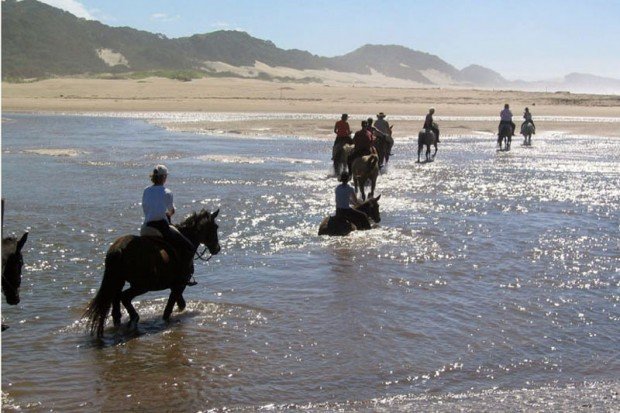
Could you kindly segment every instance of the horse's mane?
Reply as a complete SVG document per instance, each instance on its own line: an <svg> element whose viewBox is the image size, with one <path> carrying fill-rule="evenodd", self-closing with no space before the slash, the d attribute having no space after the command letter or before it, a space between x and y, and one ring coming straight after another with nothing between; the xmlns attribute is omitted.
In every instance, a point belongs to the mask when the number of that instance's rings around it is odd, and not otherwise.
<svg viewBox="0 0 620 413"><path fill-rule="evenodd" d="M179 230L197 228L205 218L205 216L210 218L210 213L207 209L203 209L199 212L194 212L189 215L179 224L177 226Z"/></svg>

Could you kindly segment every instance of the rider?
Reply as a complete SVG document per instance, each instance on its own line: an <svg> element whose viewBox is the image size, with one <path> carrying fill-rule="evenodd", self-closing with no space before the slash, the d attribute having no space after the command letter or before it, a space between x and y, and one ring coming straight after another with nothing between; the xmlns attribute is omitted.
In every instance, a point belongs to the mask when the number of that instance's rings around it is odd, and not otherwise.
<svg viewBox="0 0 620 413"><path fill-rule="evenodd" d="M368 129L368 125L367 121L361 121L361 129L356 132L353 138L354 144L354 149L349 156L347 161L348 165L348 170L351 171L352 163L356 158L363 156L369 155L372 153L377 153L373 145L372 134Z"/></svg>
<svg viewBox="0 0 620 413"><path fill-rule="evenodd" d="M332 160L334 159L336 151L345 144L353 144L353 141L351 137L351 131L349 125L347 121L349 115L345 113L341 115L341 120L337 121L334 127L334 132L336 136L333 146L332 155Z"/></svg>
<svg viewBox="0 0 620 413"><path fill-rule="evenodd" d="M427 113L423 127L426 131L432 130L435 135L437 144L438 143L440 142L439 137L439 130L437 124L434 122L433 117L434 112L435 114L435 110L432 106L429 110L428 115Z"/></svg>
<svg viewBox="0 0 620 413"><path fill-rule="evenodd" d="M336 208L336 217L343 218L351 222L359 229L365 229L369 228L369 221L367 216L364 212L351 208L351 204L356 206L360 204L356 196L354 188L349 185L348 182L350 178L349 173L345 171L341 174L340 179L341 184L338 185L335 190Z"/></svg>
<svg viewBox="0 0 620 413"><path fill-rule="evenodd" d="M385 115L382 111L376 115L378 119L374 123L374 128L377 133L384 137L386 141L388 146L387 153L391 155L391 149L394 143L394 141L391 135L391 129L389 123L385 119Z"/></svg>
<svg viewBox="0 0 620 413"><path fill-rule="evenodd" d="M509 108L509 104L505 104L503 109L500 113L500 121L499 128L501 128L501 125L506 123L511 125L512 130L512 134L514 137L514 132L516 127L515 123L512 120L512 113ZM498 135L499 137L499 132Z"/></svg>
<svg viewBox="0 0 620 413"><path fill-rule="evenodd" d="M193 278L193 266L192 257L195 251L194 245L173 226L171 224L171 218L175 211L172 192L163 186L167 180L168 170L165 165L156 165L150 176L153 185L144 189L142 200L142 206L144 214L144 225L158 230L162 235L164 239L174 246L178 253L180 261L189 261L188 266L183 274L188 280L187 285L195 285L196 281Z"/></svg>
<svg viewBox="0 0 620 413"><path fill-rule="evenodd" d="M531 123L534 128L534 132L533 132L535 135L535 125L532 119L532 116L530 112L528 107L526 107L524 112L523 117L525 119L521 126L521 130L523 133L523 129L524 127L528 122Z"/></svg>

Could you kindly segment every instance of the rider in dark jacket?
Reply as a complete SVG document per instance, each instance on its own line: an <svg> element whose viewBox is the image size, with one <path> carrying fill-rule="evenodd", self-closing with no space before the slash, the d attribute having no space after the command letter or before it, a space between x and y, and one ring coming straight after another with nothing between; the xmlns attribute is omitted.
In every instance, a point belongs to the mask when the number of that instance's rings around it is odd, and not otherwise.
<svg viewBox="0 0 620 413"><path fill-rule="evenodd" d="M436 142L439 143L440 142L439 137L439 130L436 123L434 122L433 117L435 110L436 109L430 107L429 112L426 116L424 125L423 127L426 131L431 130L434 132L436 138Z"/></svg>

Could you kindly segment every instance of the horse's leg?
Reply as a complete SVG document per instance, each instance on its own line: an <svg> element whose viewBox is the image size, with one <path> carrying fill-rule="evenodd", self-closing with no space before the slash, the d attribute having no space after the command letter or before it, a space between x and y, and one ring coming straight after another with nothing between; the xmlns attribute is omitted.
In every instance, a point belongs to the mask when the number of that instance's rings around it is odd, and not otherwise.
<svg viewBox="0 0 620 413"><path fill-rule="evenodd" d="M427 144L426 147L427 148L426 151L426 160L428 161L432 160L430 158L431 149L430 148L430 144Z"/></svg>
<svg viewBox="0 0 620 413"><path fill-rule="evenodd" d="M121 323L121 310L120 306L121 302L121 294L120 292L114 297L112 305L112 313L113 323L115 327L119 327Z"/></svg>
<svg viewBox="0 0 620 413"><path fill-rule="evenodd" d="M169 321L174 305L180 299L184 301L182 297L182 293L185 287L184 285L182 286L176 286L171 288L171 291L163 314L163 318L165 321Z"/></svg>
<svg viewBox="0 0 620 413"><path fill-rule="evenodd" d="M130 287L121 293L121 301L129 314L130 319L128 325L129 329L135 329L139 320L139 316L137 312L133 306L131 302L132 299L139 295L143 294L148 291L144 289L139 289L132 287Z"/></svg>
<svg viewBox="0 0 620 413"><path fill-rule="evenodd" d="M369 197L372 198L374 197L374 195L376 184L376 177L372 178L371 179L371 192L369 193Z"/></svg>
<svg viewBox="0 0 620 413"><path fill-rule="evenodd" d="M420 158L423 147L423 145L418 144L418 161L416 162L420 163Z"/></svg>
<svg viewBox="0 0 620 413"><path fill-rule="evenodd" d="M181 294L177 297L176 304L177 302L177 307L179 311L180 312L184 311L186 307L186 302L182 294Z"/></svg>
<svg viewBox="0 0 620 413"><path fill-rule="evenodd" d="M164 321L169 321L170 316L177 298L177 293L175 289L175 287L172 287L164 311L162 319L163 318Z"/></svg>
<svg viewBox="0 0 620 413"><path fill-rule="evenodd" d="M432 154L433 159L435 158L438 148L437 142L435 142L434 147L435 149L433 155Z"/></svg>
<svg viewBox="0 0 620 413"><path fill-rule="evenodd" d="M362 201L365 201L366 199L365 190L366 180L362 181L360 179L359 185L362 198Z"/></svg>

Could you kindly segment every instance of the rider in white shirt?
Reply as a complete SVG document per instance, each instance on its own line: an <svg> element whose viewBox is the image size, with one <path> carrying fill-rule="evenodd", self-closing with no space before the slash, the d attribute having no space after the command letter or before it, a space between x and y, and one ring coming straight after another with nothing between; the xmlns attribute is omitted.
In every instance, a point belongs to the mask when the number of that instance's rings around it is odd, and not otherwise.
<svg viewBox="0 0 620 413"><path fill-rule="evenodd" d="M154 228L160 232L165 240L169 241L177 251L180 260L188 263L187 271L183 275L187 276L188 281L188 285L195 285L196 283L192 276L193 272L193 263L192 258L195 251L196 247L171 224L171 218L175 211L172 192L163 186L167 179L168 171L165 165L157 165L150 176L153 185L144 189L142 200L142 206L145 218L143 225Z"/></svg>

